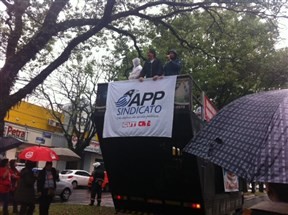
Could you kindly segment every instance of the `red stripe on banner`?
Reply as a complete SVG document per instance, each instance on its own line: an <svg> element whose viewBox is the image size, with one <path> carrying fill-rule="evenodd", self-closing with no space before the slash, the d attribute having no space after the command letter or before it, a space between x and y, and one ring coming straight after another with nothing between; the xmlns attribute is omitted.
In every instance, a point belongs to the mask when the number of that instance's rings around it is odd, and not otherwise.
<svg viewBox="0 0 288 215"><path fill-rule="evenodd" d="M205 116L205 120L208 122L216 115L218 111L217 109L207 96L205 96L204 99L204 108Z"/></svg>

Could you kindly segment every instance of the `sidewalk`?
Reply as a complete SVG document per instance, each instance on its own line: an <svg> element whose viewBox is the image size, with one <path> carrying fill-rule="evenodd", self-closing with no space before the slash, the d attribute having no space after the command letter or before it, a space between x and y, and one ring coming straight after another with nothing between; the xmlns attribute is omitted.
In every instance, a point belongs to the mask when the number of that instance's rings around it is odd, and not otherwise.
<svg viewBox="0 0 288 215"><path fill-rule="evenodd" d="M268 199L268 197L266 193L265 192L263 193L258 192L254 193L244 193L244 201L243 208L248 208L262 201L264 201Z"/></svg>

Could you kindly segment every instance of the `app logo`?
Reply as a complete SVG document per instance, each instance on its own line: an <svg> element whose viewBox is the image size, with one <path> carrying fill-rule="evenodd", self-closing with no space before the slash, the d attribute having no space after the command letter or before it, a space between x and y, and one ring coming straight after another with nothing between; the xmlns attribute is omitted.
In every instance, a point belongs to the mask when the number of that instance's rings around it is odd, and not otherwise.
<svg viewBox="0 0 288 215"><path fill-rule="evenodd" d="M157 114L161 112L162 110L162 105L159 104L160 100L162 100L165 96L165 92L163 91L149 92L139 92L138 90L132 89L128 91L122 96L121 96L115 104L117 108L117 116L133 115L138 114L138 115L147 114Z"/></svg>
<svg viewBox="0 0 288 215"><path fill-rule="evenodd" d="M120 97L116 103L116 107L123 107L127 105L130 101L134 92L136 91L134 90L129 90L129 91L125 93L122 97Z"/></svg>

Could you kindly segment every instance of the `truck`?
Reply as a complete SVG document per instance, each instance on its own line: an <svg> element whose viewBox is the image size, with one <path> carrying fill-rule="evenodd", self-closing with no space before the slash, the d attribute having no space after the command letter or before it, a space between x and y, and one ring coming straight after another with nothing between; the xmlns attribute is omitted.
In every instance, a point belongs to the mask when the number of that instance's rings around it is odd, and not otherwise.
<svg viewBox="0 0 288 215"><path fill-rule="evenodd" d="M164 137L140 136L124 136L103 138L103 129L106 106L108 84L104 83L98 84L96 104L96 109L93 119L96 126L105 167L108 175L110 188L116 212L127 213L170 214L198 214L215 215L232 214L242 209L243 199L241 190L234 192L225 192L224 185L222 168L200 158L184 153L182 150L205 124L203 102L203 93L190 75L181 75L177 77L175 92L173 124L171 138ZM199 113L199 106L201 110Z"/></svg>

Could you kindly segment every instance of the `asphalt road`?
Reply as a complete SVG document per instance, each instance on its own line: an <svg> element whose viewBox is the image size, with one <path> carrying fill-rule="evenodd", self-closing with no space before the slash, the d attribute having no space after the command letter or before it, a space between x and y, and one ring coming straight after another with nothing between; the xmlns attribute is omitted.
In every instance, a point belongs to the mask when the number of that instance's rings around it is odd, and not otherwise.
<svg viewBox="0 0 288 215"><path fill-rule="evenodd" d="M74 189L70 197L70 199L64 204L75 204L88 205L90 202L90 193L87 188L82 188L78 189ZM107 192L103 192L102 195L102 199L101 206L112 207L114 207L113 201L110 193Z"/></svg>
<svg viewBox="0 0 288 215"><path fill-rule="evenodd" d="M249 195L245 195L244 197L244 201L243 208L249 208L254 205L262 201L268 200L268 196L265 194L259 194L257 195L251 194Z"/></svg>

